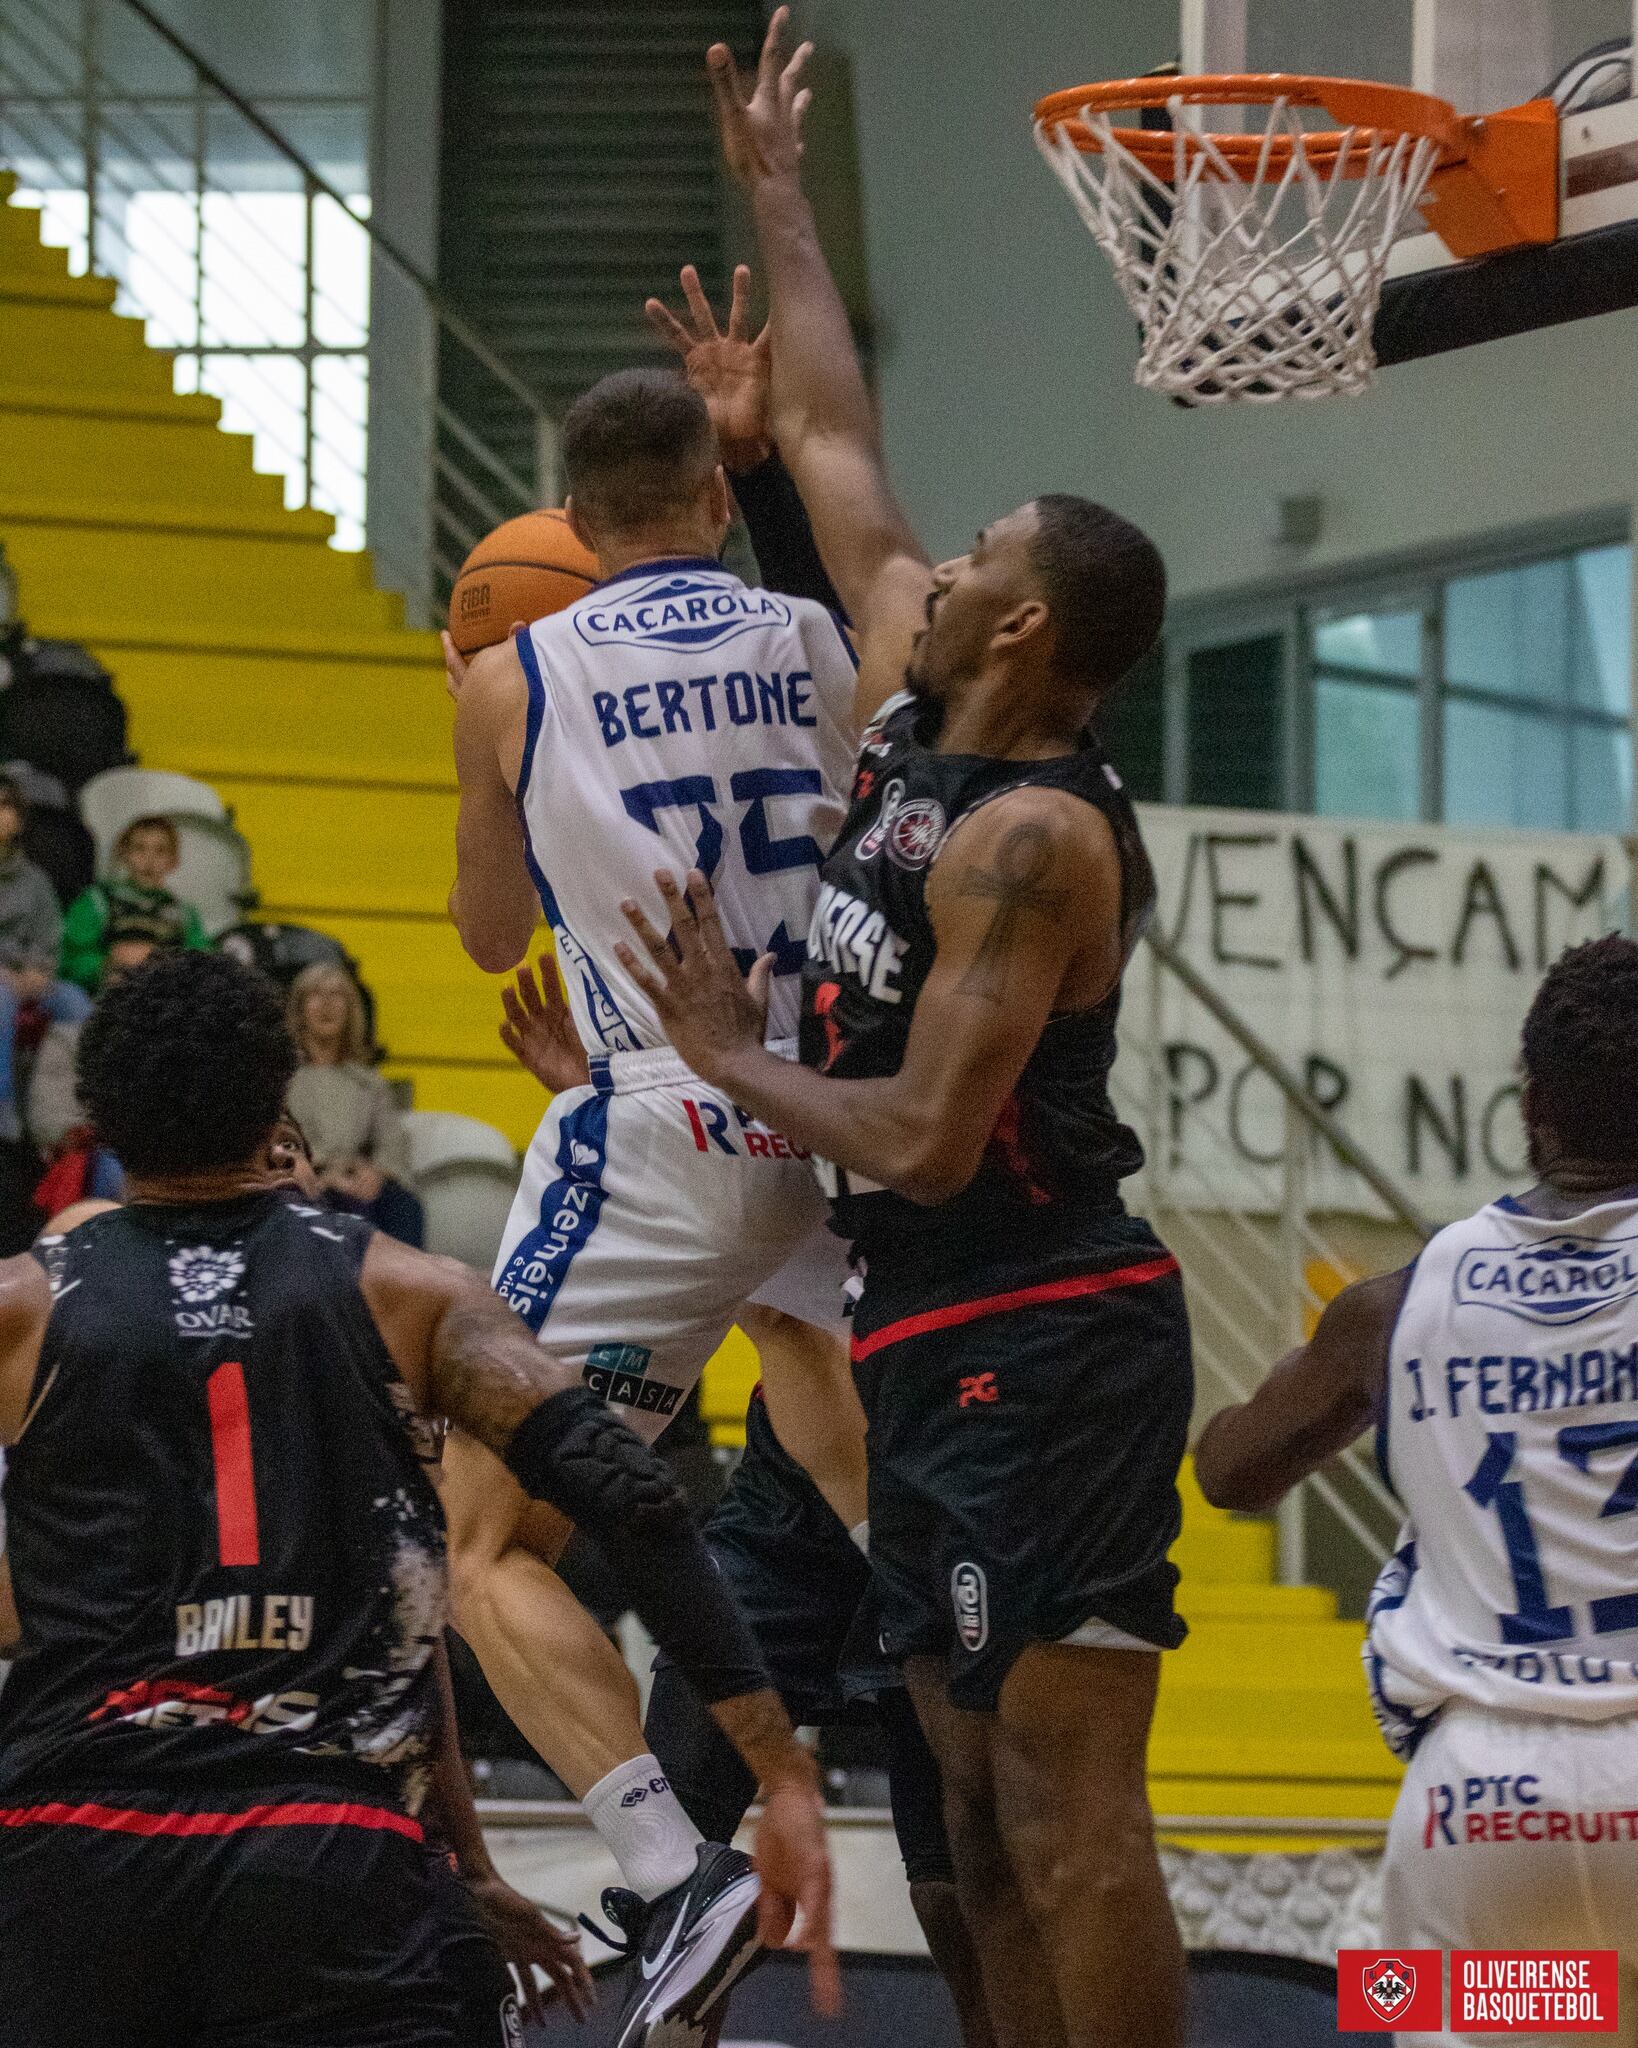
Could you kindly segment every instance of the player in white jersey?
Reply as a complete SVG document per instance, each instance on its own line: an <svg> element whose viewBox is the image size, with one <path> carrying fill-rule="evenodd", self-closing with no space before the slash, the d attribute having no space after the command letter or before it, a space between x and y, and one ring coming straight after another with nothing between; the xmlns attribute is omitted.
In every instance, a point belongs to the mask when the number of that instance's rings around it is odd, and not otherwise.
<svg viewBox="0 0 1638 2048"><path fill-rule="evenodd" d="M744 1118L724 1095L701 1085L668 1048L649 1003L614 954L622 896L659 902L654 867L678 860L712 867L745 960L773 955L770 1040L794 1038L796 984L821 856L839 820L853 753L854 662L841 628L821 605L748 587L718 564L730 506L710 411L681 377L641 370L605 379L569 411L561 437L572 525L598 555L606 579L584 599L453 671L460 804L453 916L471 957L493 972L516 964L544 907L592 1079L555 1097L530 1149L496 1269L496 1284L552 1351L571 1360L642 1435L659 1434L750 1296L839 1332L846 1263L807 1163L779 1134ZM508 1709L584 1804L630 1886L617 1909L646 1968L618 2032L622 2047L676 2021L710 2020L667 1990L674 1977L693 2000L729 1981L752 1922L737 1902L745 1860L702 1844L639 1733L635 1693L620 1661L542 1562L562 1539L478 1446L455 1440L445 1464L457 1616ZM556 1644L560 1678L549 1695L507 1684L519 1639ZM834 1360L851 1402L844 1346Z"/></svg>
<svg viewBox="0 0 1638 2048"><path fill-rule="evenodd" d="M593 1080L555 1101L531 1147L496 1269L496 1286L558 1354L574 1358L642 1435L657 1436L736 1316L806 1241L821 1262L806 1292L788 1283L776 1304L836 1324L841 1261L817 1231L824 1213L810 1170L781 1136L739 1116L731 1102L699 1084L671 1051L648 1000L615 955L623 896L660 902L652 873L670 860L713 873L729 935L747 963L772 954L771 1040L794 1042L797 983L820 859L839 823L852 763L855 662L838 622L819 605L745 585L717 562L730 510L707 407L679 376L640 369L606 378L571 409L562 432L572 520L609 573L589 595L475 661L460 700L456 739L462 790L459 879L452 907L467 950L490 971L516 964L543 905Z"/></svg>
<svg viewBox="0 0 1638 2048"><path fill-rule="evenodd" d="M1442 1949L1617 1949L1621 1956L1621 2041L1638 2043L1638 1087L1638 946L1613 936L1568 952L1544 978L1523 1028L1524 1114L1537 1186L1438 1232L1410 1269L1354 1285L1327 1307L1311 1342L1283 1360L1254 1398L1215 1417L1196 1446L1196 1472L1205 1495L1219 1506L1261 1511L1375 1421L1383 1469L1406 1511L1400 1546L1380 1575L1369 1607L1365 1663L1383 1733L1409 1765L1388 1834L1383 1932L1391 1945ZM1402 2044L1489 2037L1459 2032L1398 2034Z"/></svg>

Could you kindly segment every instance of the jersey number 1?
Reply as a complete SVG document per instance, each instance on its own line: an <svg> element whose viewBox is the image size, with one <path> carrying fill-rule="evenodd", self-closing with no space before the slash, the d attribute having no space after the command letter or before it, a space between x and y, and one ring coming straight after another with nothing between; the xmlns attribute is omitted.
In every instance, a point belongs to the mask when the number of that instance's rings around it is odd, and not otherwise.
<svg viewBox="0 0 1638 2048"><path fill-rule="evenodd" d="M260 1562L249 1405L243 1365L235 1361L218 1365L206 1382L215 1482L219 1559L221 1567L254 1567Z"/></svg>

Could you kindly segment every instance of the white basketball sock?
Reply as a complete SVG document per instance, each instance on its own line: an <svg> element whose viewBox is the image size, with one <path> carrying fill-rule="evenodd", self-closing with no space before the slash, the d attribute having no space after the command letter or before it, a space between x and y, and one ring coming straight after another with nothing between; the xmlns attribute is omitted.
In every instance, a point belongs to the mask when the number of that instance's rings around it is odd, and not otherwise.
<svg viewBox="0 0 1638 2048"><path fill-rule="evenodd" d="M627 1885L648 1902L690 1878L696 1866L696 1851L703 1838L684 1811L654 1755L645 1753L622 1764L599 1781L582 1800L583 1811L618 1862Z"/></svg>

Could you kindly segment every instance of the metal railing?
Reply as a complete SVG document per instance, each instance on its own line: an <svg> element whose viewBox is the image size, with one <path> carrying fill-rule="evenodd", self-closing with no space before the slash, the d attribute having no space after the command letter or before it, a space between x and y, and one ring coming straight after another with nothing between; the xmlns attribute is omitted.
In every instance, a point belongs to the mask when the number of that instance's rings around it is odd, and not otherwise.
<svg viewBox="0 0 1638 2048"><path fill-rule="evenodd" d="M366 462L373 492L393 473L420 497L426 551L384 540L368 522L383 579L425 603L485 531L556 496L556 425L542 398L445 296L398 240L371 220L364 195L346 192L143 0L6 0L0 15L0 165L17 171L28 195L45 202L48 234L69 244L72 269L114 279L117 309L150 322L150 340L177 355L179 386L214 392L256 436L258 463L285 473L287 504L316 506L338 519L337 545L364 542ZM427 387L416 406L367 408L371 276L408 294L434 340ZM534 473L522 474L482 428L488 400L534 422ZM440 395L452 367L466 396L459 414Z"/></svg>
<svg viewBox="0 0 1638 2048"><path fill-rule="evenodd" d="M1248 1398L1280 1354L1305 1340L1327 1295L1356 1274L1357 1259L1323 1226L1315 1209L1312 1166L1318 1151L1326 1148L1356 1177L1402 1244L1421 1245L1434 1228L1365 1147L1332 1117L1287 1065L1164 934L1151 927L1142 956L1147 972L1132 974L1113 1086L1118 1108L1144 1134L1147 1161L1134 1198L1154 1220L1183 1265L1200 1364L1234 1397ZM1170 982L1201 1006L1277 1092L1284 1110L1278 1160L1252 1156L1213 1110L1184 1099L1168 1059L1165 995ZM1296 1584L1310 1575L1310 1519L1305 1495L1320 1502L1373 1567L1388 1553L1401 1512L1370 1457L1355 1445L1289 1497L1279 1518L1279 1577Z"/></svg>

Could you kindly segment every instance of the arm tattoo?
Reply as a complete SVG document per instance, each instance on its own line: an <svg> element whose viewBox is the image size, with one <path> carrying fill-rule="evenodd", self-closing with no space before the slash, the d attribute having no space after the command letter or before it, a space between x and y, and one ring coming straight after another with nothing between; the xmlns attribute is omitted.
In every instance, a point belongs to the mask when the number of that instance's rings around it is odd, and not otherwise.
<svg viewBox="0 0 1638 2048"><path fill-rule="evenodd" d="M1033 821L1016 824L1001 841L991 867L968 866L956 890L959 896L993 901L996 909L978 950L957 986L963 992L997 1004L1004 998L1006 962L1025 916L1031 913L1053 919L1061 914L1068 902L1068 891L1049 883L1056 843L1054 834L1046 825Z"/></svg>

